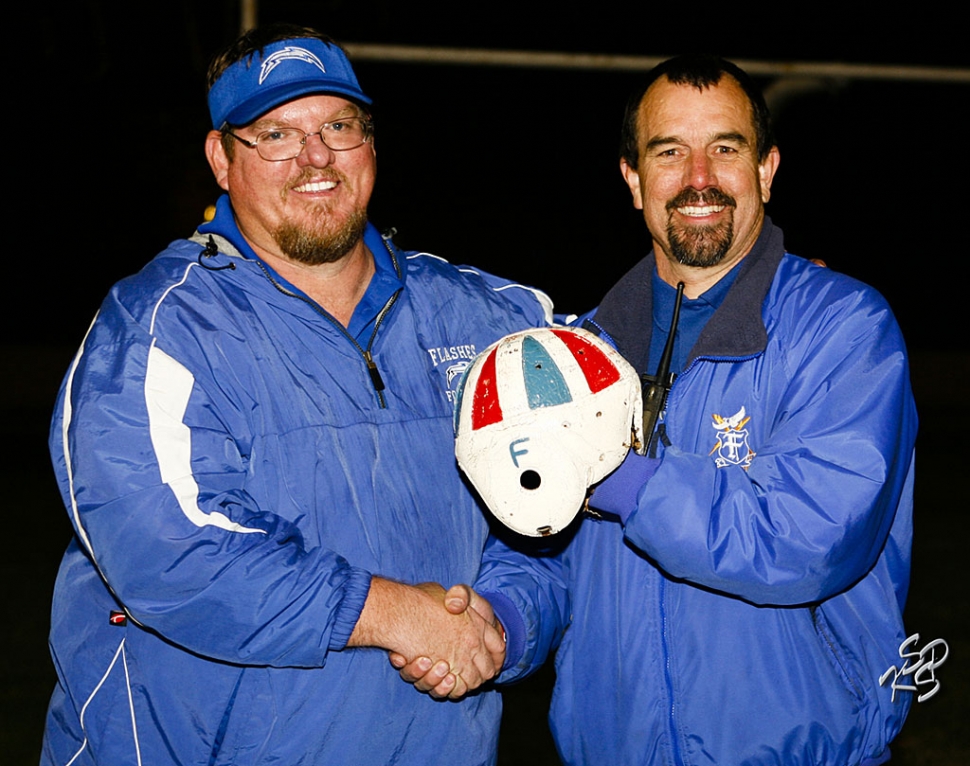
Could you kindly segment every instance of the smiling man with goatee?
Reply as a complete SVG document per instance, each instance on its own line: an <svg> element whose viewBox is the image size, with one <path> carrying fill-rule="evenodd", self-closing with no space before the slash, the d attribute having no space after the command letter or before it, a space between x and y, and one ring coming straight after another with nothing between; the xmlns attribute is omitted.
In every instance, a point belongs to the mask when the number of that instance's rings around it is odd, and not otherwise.
<svg viewBox="0 0 970 766"><path fill-rule="evenodd" d="M652 395L669 388L654 430L620 468L592 491L589 514L553 557L529 558L498 542L489 548L476 591L490 602L506 631L508 651L500 681L514 680L536 669L556 648L556 687L550 719L559 752L566 764L770 766L874 766L886 761L915 694L889 681L907 635L901 619L910 576L915 415L904 343L887 302L868 286L785 251L782 232L764 214L779 161L764 100L750 78L734 64L710 56L685 56L660 64L630 100L622 130L621 173L652 237L653 250L607 293L585 325L609 339L643 375ZM486 601L456 588L459 604L492 615ZM851 253L825 257L851 265ZM434 672L417 682L433 689Z"/></svg>
<svg viewBox="0 0 970 766"><path fill-rule="evenodd" d="M206 158L223 191L214 216L110 291L68 373L55 412L50 448L74 535L55 587L50 644L58 674L43 743L42 764L261 765L495 763L501 702L492 688L460 701L438 702L416 692L388 662L387 649L408 658L433 655L450 673L442 696L460 696L492 678L501 668L506 645L493 620L444 609L444 585L476 579L489 527L475 497L459 475L453 452L452 408L459 367L504 334L545 323L551 305L543 294L422 253L402 251L367 219L377 158L371 105L341 47L312 29L276 24L246 33L215 58L208 74L212 129L205 138Z"/></svg>

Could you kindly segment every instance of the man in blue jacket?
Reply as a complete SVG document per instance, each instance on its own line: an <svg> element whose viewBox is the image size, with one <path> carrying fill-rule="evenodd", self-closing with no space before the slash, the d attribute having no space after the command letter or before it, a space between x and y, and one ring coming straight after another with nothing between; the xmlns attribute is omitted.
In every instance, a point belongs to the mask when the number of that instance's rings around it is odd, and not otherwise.
<svg viewBox="0 0 970 766"><path fill-rule="evenodd" d="M623 129L621 172L653 238L653 251L607 294L587 325L611 340L641 373L654 373L669 333L679 282L685 295L674 337L670 370L677 374L647 454L631 457L591 495L601 518L585 517L557 556L527 558L500 541L491 541L471 605L491 621L492 608L507 632L508 648L501 680L512 680L535 670L556 648L556 687L549 721L561 756L569 764L866 764L883 763L911 705L911 694L885 681L905 639L901 616L909 583L915 418L904 343L883 297L861 283L784 252L782 233L764 214L780 155L772 142L764 100L745 72L714 57L681 57L660 65L630 102ZM404 674L436 692L447 663L425 675L405 666Z"/></svg>
<svg viewBox="0 0 970 766"><path fill-rule="evenodd" d="M44 764L427 764L429 751L456 765L494 762L501 702L492 692L445 704L413 692L387 663L386 650L446 658L458 693L495 675L505 653L501 636L475 612L448 614L441 586L415 583L475 581L487 535L487 522L459 475L453 455L452 398L461 372L478 351L506 333L543 323L548 299L534 292L421 253L401 252L366 220L376 165L369 103L341 49L311 29L277 26L249 32L218 57L210 70L208 160L223 190L214 218L188 239L175 241L136 275L116 284L102 305L63 383L51 431L51 449L59 484L76 533L56 582L50 643L59 678L49 709L42 758Z"/></svg>

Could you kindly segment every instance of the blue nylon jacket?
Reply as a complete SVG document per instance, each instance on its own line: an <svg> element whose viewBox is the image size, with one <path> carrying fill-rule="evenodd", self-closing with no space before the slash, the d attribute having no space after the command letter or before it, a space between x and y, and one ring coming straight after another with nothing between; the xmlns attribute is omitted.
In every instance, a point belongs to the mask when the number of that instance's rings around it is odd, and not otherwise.
<svg viewBox="0 0 970 766"><path fill-rule="evenodd" d="M59 679L49 710L42 760L46 764L426 764L430 758L464 765L494 762L500 711L498 694L486 691L458 703L439 703L402 682L382 650L344 648L365 601L372 573L405 581L474 582L488 532L485 517L460 478L453 454L452 400L461 372L474 355L501 335L545 322L544 295L425 254L400 252L371 226L364 235L378 268L346 332L317 305L256 258L237 230L225 197L214 220L189 240L175 241L138 274L115 285L100 309L62 385L51 431L51 447L57 478L76 533L56 581L50 644ZM381 391L370 375L364 353L371 355L384 385Z"/></svg>
<svg viewBox="0 0 970 766"><path fill-rule="evenodd" d="M894 692L878 678L896 664L905 635L901 617L909 581L916 418L903 339L888 306L874 289L784 252L781 231L768 223L721 305L700 336L668 398L659 468L638 493L638 506L625 524L586 517L560 554L529 559L497 540L490 541L477 589L491 599L508 632L509 649L501 682L533 672L555 648L557 677L550 719L560 756L568 764L779 764L872 764L883 763L911 705L911 692ZM616 285L593 316L637 369L644 371L651 324L652 253Z"/></svg>

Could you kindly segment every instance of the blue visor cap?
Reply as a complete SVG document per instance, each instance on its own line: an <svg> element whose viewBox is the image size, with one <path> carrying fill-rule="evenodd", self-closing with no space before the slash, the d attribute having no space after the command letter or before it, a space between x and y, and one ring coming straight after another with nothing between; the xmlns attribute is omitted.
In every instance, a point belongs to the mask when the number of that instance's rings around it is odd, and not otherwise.
<svg viewBox="0 0 970 766"><path fill-rule="evenodd" d="M373 101L362 92L349 61L341 49L314 38L296 38L272 43L248 59L237 62L225 70L209 91L208 104L213 127L219 129L226 125L245 125L279 105L298 97L317 93L338 94L368 105Z"/></svg>

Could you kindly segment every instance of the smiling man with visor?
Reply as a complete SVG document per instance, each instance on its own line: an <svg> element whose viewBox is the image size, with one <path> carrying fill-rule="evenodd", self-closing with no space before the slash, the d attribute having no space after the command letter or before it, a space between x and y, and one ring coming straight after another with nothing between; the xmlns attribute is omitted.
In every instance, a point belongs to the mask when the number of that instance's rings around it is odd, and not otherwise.
<svg viewBox="0 0 970 766"><path fill-rule="evenodd" d="M388 662L387 649L411 659L425 653L448 664L455 694L477 686L499 672L506 648L498 630L476 613L451 614L443 607L444 585L476 579L489 527L453 457L452 402L460 374L477 352L505 334L545 323L551 305L543 294L419 252L404 252L367 220L377 167L370 104L341 48L315 30L276 24L247 33L215 58L209 75L212 128L205 140L206 157L222 190L214 217L111 289L68 372L57 403L50 443L57 477L75 533L55 585L50 644L58 675L46 726L42 764L99 764L426 764L431 749L449 764L487 764L495 761L501 700L493 690L445 704L415 692Z"/></svg>

